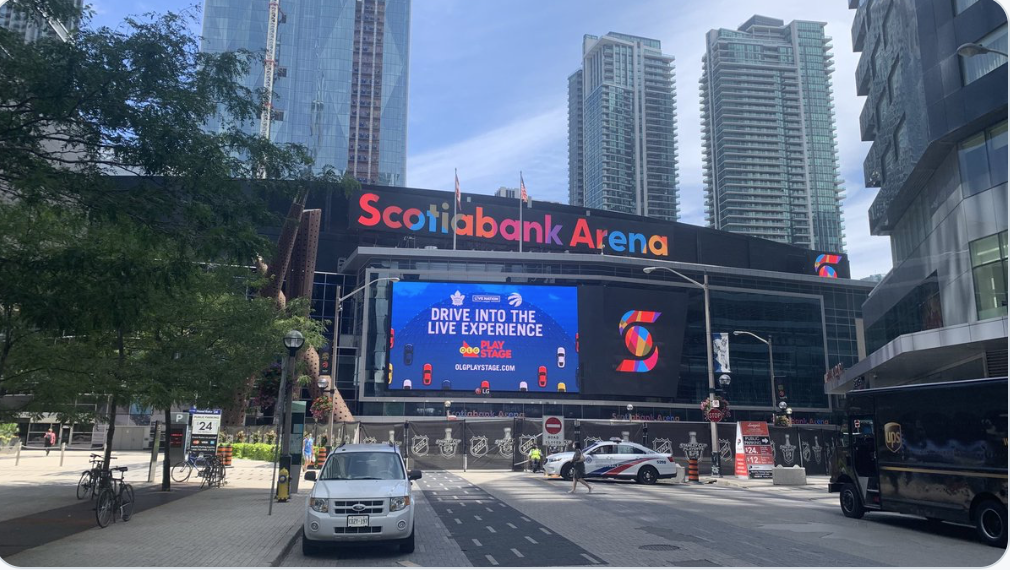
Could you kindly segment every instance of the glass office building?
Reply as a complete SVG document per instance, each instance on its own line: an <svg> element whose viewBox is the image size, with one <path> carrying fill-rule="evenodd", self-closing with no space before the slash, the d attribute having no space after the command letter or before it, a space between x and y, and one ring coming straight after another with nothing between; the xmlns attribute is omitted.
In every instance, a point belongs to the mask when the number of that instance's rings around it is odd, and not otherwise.
<svg viewBox="0 0 1010 570"><path fill-rule="evenodd" d="M814 249L837 252L844 251L844 231L841 213L842 186L839 174L830 76L833 70L830 39L824 35L824 23L801 21L785 24L780 20L755 15L736 30L722 29L708 31L700 87L702 107L703 158L707 221L710 227Z"/></svg>
<svg viewBox="0 0 1010 570"><path fill-rule="evenodd" d="M874 387L908 383L966 379L1007 375L1007 153L1007 58L997 53L959 55L959 46L969 42L1007 53L1007 17L1001 7L990 0L850 0L849 7L855 10L852 31L854 51L861 52L856 74L858 95L867 97L860 118L861 139L873 142L864 162L865 186L881 188L868 211L871 234L890 236L893 266L862 306L868 356L827 386L837 394L856 387Z"/></svg>
<svg viewBox="0 0 1010 570"><path fill-rule="evenodd" d="M276 62L270 138L274 143L297 143L306 146L314 156L316 170L331 165L336 171L349 173L362 182L393 186L405 184L410 8L410 0L280 0L276 38ZM247 0L205 0L201 50L211 53L243 49L263 54L267 41L270 2L251 2ZM264 65L258 62L241 82L252 90L264 88ZM261 132L258 121L242 126L249 133ZM225 127L221 120L207 125L214 130Z"/></svg>
<svg viewBox="0 0 1010 570"><path fill-rule="evenodd" d="M676 97L673 57L662 53L660 41L611 32L601 37L584 35L582 68L568 78L569 178L569 204L669 220L678 220L678 188L676 126Z"/></svg>
<svg viewBox="0 0 1010 570"><path fill-rule="evenodd" d="M78 22L65 22L51 21L39 15L32 15L26 11L17 9L10 3L0 4L0 27L11 31L23 37L25 42L32 42L44 38L58 38L62 32L72 30ZM84 0L73 0L73 4L76 9L82 9ZM58 33L55 28L61 28Z"/></svg>
<svg viewBox="0 0 1010 570"><path fill-rule="evenodd" d="M357 417L443 416L446 399L457 409L486 416L559 414L574 418L608 418L625 413L627 404L646 417L701 421L700 403L708 394L703 292L669 271L642 271L653 265L668 266L699 282L707 276L711 285L711 330L728 334L732 381L728 395L736 419L768 420L775 402L773 392L782 389L798 424L829 421L836 404L824 391L824 371L839 364L849 368L863 356L860 308L874 284L850 279L845 255L833 260L835 272L818 271L823 255L816 251L696 226L544 202L534 203L523 216L526 224L547 220L544 234L558 238L539 240L535 229L520 254L516 243L503 237L516 215L514 198L464 195L462 210L484 229L473 235L459 235L455 250L449 233L440 231L441 213L451 213L452 192L367 186L348 200L311 196L306 207L323 209L312 316L333 321L337 284L346 292L377 279L395 277L401 281L375 283L343 305L336 330L325 332L336 341L335 378L342 395ZM546 359L524 339L483 335L469 344L503 342L504 361L461 358L459 338L423 331L434 308L471 307L466 287L514 288L522 297L504 309L529 307L533 293L565 288L578 294L543 308L548 315L564 310L577 311L577 331L563 340L551 333L544 336L552 355ZM632 374L615 373L614 361L630 354L623 314L653 312L644 326L659 352L658 365ZM413 302L406 318L403 288L433 283L448 284L465 292L450 305L446 296ZM544 366L544 389L535 388L538 377L506 372L475 372L501 364ZM773 342L775 380L770 377L768 346L746 335L732 336L733 331L749 331ZM583 238L599 231L607 230L608 248L605 256ZM647 251L630 251L621 244L637 242L637 231L649 236ZM490 391L477 393L467 382L489 380ZM561 374L571 374L563 391L556 384ZM529 380L529 390L516 389L517 380ZM556 363L553 356L555 347L567 347ZM489 295L473 301L490 304Z"/></svg>

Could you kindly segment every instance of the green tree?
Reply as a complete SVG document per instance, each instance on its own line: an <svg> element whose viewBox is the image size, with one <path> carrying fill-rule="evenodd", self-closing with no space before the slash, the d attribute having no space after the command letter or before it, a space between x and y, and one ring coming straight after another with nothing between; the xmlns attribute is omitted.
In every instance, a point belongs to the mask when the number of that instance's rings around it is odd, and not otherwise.
<svg viewBox="0 0 1010 570"><path fill-rule="evenodd" d="M249 53L205 54L186 26L191 15L169 14L127 19L117 30L89 28L85 14L68 41L44 40L26 45L18 36L0 28L0 247L0 393L28 393L32 400L4 413L54 411L68 417L78 413L73 399L110 398L109 443L115 432L115 406L152 400L162 385L161 401L213 401L230 383L211 375L241 351L257 368L267 365L273 353L249 351L271 330L293 317L267 312L261 303L247 301L205 264L244 265L271 246L256 228L279 224L268 208L268 199L298 195L318 181L334 181L333 171L311 176L312 159L302 146L280 146L242 132L240 125L258 120L263 97L238 83L257 56ZM14 7L72 21L75 14L69 0L11 0ZM152 362L171 360L180 355L173 368L194 364L187 382L168 390L165 377L154 375ZM238 318L252 338L236 340L237 329L195 319L199 311ZM202 128L223 111L223 127L214 133ZM197 357L199 343L211 341L215 330L219 337Z"/></svg>

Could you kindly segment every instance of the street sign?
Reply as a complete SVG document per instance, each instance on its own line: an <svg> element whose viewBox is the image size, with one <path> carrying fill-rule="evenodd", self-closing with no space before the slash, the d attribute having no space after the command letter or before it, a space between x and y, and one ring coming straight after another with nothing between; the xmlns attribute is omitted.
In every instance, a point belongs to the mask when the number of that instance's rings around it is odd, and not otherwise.
<svg viewBox="0 0 1010 570"><path fill-rule="evenodd" d="M707 413L707 419L712 422L719 422L725 417L725 413L722 409L718 408L711 408Z"/></svg>
<svg viewBox="0 0 1010 570"><path fill-rule="evenodd" d="M221 410L217 409L213 410L201 410L191 409L190 413L192 421L190 443L190 450L198 452L216 452L221 421Z"/></svg>
<svg viewBox="0 0 1010 570"><path fill-rule="evenodd" d="M737 422L735 476L742 478L771 478L774 459L767 422Z"/></svg>
<svg viewBox="0 0 1010 570"><path fill-rule="evenodd" d="M171 417L170 417L172 425L188 425L190 416L189 412L171 412Z"/></svg>
<svg viewBox="0 0 1010 570"><path fill-rule="evenodd" d="M543 422L543 442L544 446L559 447L564 447L564 427L563 418L556 416L545 416Z"/></svg>

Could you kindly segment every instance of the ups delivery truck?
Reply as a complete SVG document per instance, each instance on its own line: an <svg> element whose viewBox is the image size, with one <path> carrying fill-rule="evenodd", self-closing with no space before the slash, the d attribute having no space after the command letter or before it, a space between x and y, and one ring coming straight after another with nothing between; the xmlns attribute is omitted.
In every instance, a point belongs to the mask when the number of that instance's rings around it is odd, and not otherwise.
<svg viewBox="0 0 1010 570"><path fill-rule="evenodd" d="M868 511L891 511L975 526L982 541L994 546L1007 545L1008 427L1008 378L994 378L852 391L847 394L847 424L842 431L842 440L832 468L829 492L839 492L842 513L847 517L860 518Z"/></svg>

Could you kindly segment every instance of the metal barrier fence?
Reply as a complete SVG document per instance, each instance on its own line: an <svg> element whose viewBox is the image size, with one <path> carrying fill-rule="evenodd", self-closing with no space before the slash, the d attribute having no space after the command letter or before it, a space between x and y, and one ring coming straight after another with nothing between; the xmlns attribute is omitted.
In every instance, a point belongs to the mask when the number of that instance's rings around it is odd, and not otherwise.
<svg viewBox="0 0 1010 570"><path fill-rule="evenodd" d="M402 422L342 422L334 424L334 441L348 443L391 443L397 446L414 468L438 470L490 469L499 470L521 470L534 443L542 443L541 421L518 418L461 418L454 420L425 420ZM565 450L576 444L584 446L594 442L619 438L642 444L661 453L672 455L681 465L686 467L689 453L700 453L699 468L702 474L711 473L711 446L709 424L705 422L651 422L611 420L581 420L565 419L565 446L547 447L545 455ZM779 427L769 426L776 466L804 466L808 475L827 475L838 444L838 426L811 427L807 426ZM734 475L736 423L721 423L718 427L720 460L723 476Z"/></svg>

